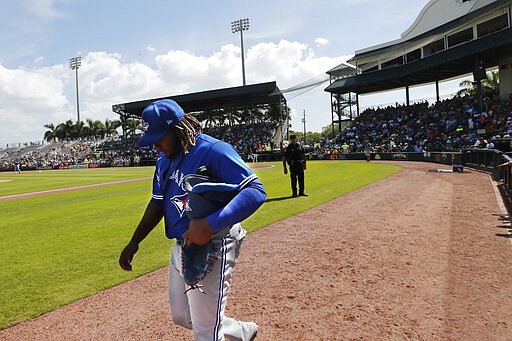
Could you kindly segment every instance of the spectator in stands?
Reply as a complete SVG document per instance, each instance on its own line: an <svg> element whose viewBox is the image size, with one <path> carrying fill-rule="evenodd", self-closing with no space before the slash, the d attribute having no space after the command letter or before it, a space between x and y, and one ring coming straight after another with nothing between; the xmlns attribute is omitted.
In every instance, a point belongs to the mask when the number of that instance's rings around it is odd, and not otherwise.
<svg viewBox="0 0 512 341"><path fill-rule="evenodd" d="M342 156L344 159L349 152L350 146L345 142L344 142L341 147L342 155Z"/></svg>
<svg viewBox="0 0 512 341"><path fill-rule="evenodd" d="M369 162L370 162L371 158L371 145L369 143L365 143L364 151L365 153L366 161Z"/></svg>

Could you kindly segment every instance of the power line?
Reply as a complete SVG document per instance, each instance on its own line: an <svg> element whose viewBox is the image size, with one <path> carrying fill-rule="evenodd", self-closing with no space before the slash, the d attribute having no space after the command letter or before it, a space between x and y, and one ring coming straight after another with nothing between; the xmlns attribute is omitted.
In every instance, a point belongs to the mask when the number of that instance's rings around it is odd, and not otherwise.
<svg viewBox="0 0 512 341"><path fill-rule="evenodd" d="M287 99L289 100L293 99L303 94L312 90L320 85L329 81L329 75L322 73L305 81L294 86L288 88L281 91L283 93L288 93L297 91L301 91Z"/></svg>

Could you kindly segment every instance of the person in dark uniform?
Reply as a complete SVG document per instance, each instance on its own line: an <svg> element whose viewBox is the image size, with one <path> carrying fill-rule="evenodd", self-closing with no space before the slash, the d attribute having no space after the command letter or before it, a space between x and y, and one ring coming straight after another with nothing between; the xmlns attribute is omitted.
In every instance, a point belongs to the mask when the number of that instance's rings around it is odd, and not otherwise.
<svg viewBox="0 0 512 341"><path fill-rule="evenodd" d="M306 158L305 154L304 149L297 141L297 137L295 134L290 136L290 143L285 149L283 156L283 160L284 174L288 174L287 163L290 169L291 186L292 192L292 197L297 197L297 181L299 186L298 196L308 196L304 191L304 172L306 169Z"/></svg>

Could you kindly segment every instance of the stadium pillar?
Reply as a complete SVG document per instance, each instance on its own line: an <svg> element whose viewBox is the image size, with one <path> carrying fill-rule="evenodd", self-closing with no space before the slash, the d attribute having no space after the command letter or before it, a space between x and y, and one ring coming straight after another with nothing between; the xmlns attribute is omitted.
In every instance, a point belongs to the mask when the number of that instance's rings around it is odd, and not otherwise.
<svg viewBox="0 0 512 341"><path fill-rule="evenodd" d="M505 57L500 60L499 73L499 79L500 83L499 88L499 94L501 97L506 96L512 93L512 55L510 55Z"/></svg>
<svg viewBox="0 0 512 341"><path fill-rule="evenodd" d="M482 112L483 108L482 97L482 90L481 81L485 79L486 79L486 70L483 61L477 60L475 62L475 67L473 71L473 77L474 81L473 83L476 87L476 94L478 101L477 105L479 110L477 111Z"/></svg>
<svg viewBox="0 0 512 341"><path fill-rule="evenodd" d="M408 85L405 87L406 93L406 105L409 106L410 102L409 90L409 86Z"/></svg>
<svg viewBox="0 0 512 341"><path fill-rule="evenodd" d="M356 111L358 117L360 113L359 102L359 96L356 92Z"/></svg>
<svg viewBox="0 0 512 341"><path fill-rule="evenodd" d="M331 126L332 134L332 138L333 140L335 136L334 123L334 113L332 109L331 110Z"/></svg>
<svg viewBox="0 0 512 341"><path fill-rule="evenodd" d="M439 82L437 79L435 83L436 89L436 103L440 101L439 88Z"/></svg>
<svg viewBox="0 0 512 341"><path fill-rule="evenodd" d="M349 99L349 112L350 120L351 122L353 118L352 111L352 93L350 92L348 93Z"/></svg>

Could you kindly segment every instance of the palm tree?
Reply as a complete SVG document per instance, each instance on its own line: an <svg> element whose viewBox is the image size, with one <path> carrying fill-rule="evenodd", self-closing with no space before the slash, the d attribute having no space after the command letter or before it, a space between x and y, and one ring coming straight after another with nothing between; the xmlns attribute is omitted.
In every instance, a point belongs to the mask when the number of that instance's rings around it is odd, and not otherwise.
<svg viewBox="0 0 512 341"><path fill-rule="evenodd" d="M105 131L105 128L102 122L98 120L87 119L86 122L87 122L87 126L89 130L91 136L97 137L100 138L104 135Z"/></svg>
<svg viewBox="0 0 512 341"><path fill-rule="evenodd" d="M256 106L253 107L249 109L250 115L253 119L255 124L256 123L260 123L265 121L265 111L263 111L260 107Z"/></svg>
<svg viewBox="0 0 512 341"><path fill-rule="evenodd" d="M489 93L498 93L499 89L499 71L495 70L492 71L486 74L486 78L482 82L482 88L484 92Z"/></svg>
<svg viewBox="0 0 512 341"><path fill-rule="evenodd" d="M280 123L285 122L287 117L289 116L290 108L284 105L276 104L272 104L268 106L267 113L266 113L272 122L276 123Z"/></svg>
<svg viewBox="0 0 512 341"><path fill-rule="evenodd" d="M45 140L49 142L51 141L55 141L56 137L56 127L51 123L49 124L44 125L45 128L49 129L49 130L45 132L44 137Z"/></svg>
<svg viewBox="0 0 512 341"><path fill-rule="evenodd" d="M83 121L77 121L73 126L71 139L72 138L74 138L90 136L90 132L88 128Z"/></svg>
<svg viewBox="0 0 512 341"><path fill-rule="evenodd" d="M222 110L218 109L210 110L209 109L198 113L196 117L199 121L203 123L204 121L204 126L205 128L209 128L215 126L217 123L217 117L219 117L219 113Z"/></svg>
<svg viewBox="0 0 512 341"><path fill-rule="evenodd" d="M482 91L488 94L497 93L499 89L499 73L496 69L486 73L486 78L481 81ZM457 95L462 96L466 95L475 96L477 91L477 83L469 80L464 80L458 85L462 88L457 92Z"/></svg>
<svg viewBox="0 0 512 341"><path fill-rule="evenodd" d="M116 135L118 134L117 129L117 128L121 126L121 121L117 120L109 121L111 120L107 119L105 121L104 128L104 132L105 136L111 136Z"/></svg>
<svg viewBox="0 0 512 341"><path fill-rule="evenodd" d="M60 139L61 140L71 138L73 137L73 132L75 129L73 122L70 120L65 121L67 122L61 123L55 128L56 133L56 137Z"/></svg>
<svg viewBox="0 0 512 341"><path fill-rule="evenodd" d="M232 126L243 121L242 117L243 117L241 112L235 109L232 109L225 111L225 115L223 117L227 122L229 126Z"/></svg>
<svg viewBox="0 0 512 341"><path fill-rule="evenodd" d="M128 137L134 135L137 131L138 130L142 130L141 124L140 120L132 119L128 119L126 122L126 127L127 135Z"/></svg>
<svg viewBox="0 0 512 341"><path fill-rule="evenodd" d="M122 130L123 138L126 139L127 135L127 128L129 117L128 115L120 115L120 119Z"/></svg>

